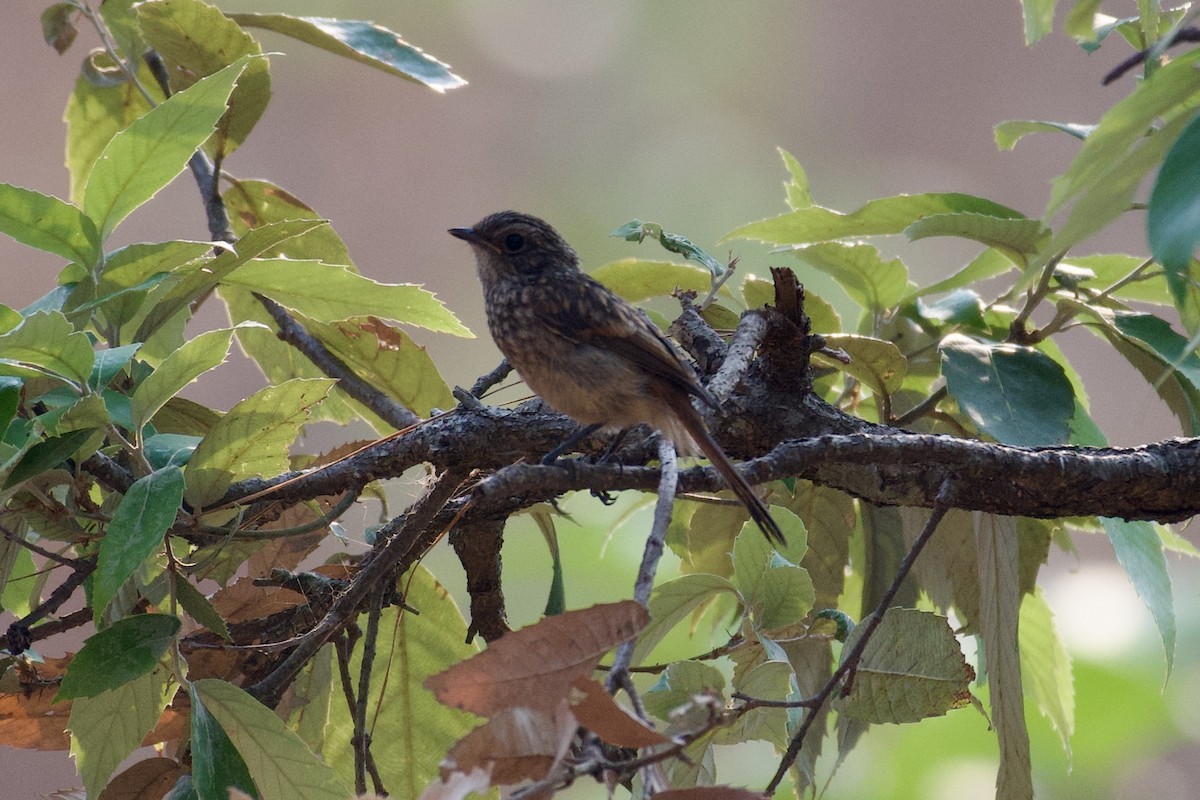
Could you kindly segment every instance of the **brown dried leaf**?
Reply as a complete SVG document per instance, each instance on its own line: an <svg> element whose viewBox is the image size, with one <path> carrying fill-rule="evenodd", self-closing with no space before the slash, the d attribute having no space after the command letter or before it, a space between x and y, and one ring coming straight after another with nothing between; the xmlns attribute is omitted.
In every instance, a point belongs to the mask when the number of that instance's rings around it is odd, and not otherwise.
<svg viewBox="0 0 1200 800"><path fill-rule="evenodd" d="M572 709L580 724L593 732L603 740L616 746L636 749L670 743L670 739L634 716L616 702L600 683L593 679L584 677L576 680L573 684Z"/></svg>
<svg viewBox="0 0 1200 800"><path fill-rule="evenodd" d="M540 780L548 775L561 761L568 751L579 724L564 699L553 714L542 710L525 707L516 707L500 710L485 724L473 730L453 747L442 764L443 781L454 772L464 773L479 769L490 769L492 785L512 785L528 780Z"/></svg>
<svg viewBox="0 0 1200 800"><path fill-rule="evenodd" d="M264 618L272 614L304 604L307 600L300 593L280 587L266 586L255 586L251 578L243 578L225 588L218 590L210 599L213 606L229 625L251 620Z"/></svg>
<svg viewBox="0 0 1200 800"><path fill-rule="evenodd" d="M134 764L113 778L100 794L99 800L157 800L169 794L183 770L175 760L166 758L150 758Z"/></svg>
<svg viewBox="0 0 1200 800"><path fill-rule="evenodd" d="M727 786L706 786L683 789L676 789L666 790L656 793L653 797L657 800L764 800L765 795L763 793Z"/></svg>
<svg viewBox="0 0 1200 800"><path fill-rule="evenodd" d="M534 625L507 634L493 643L488 649L426 680L424 686L434 692L441 703L489 717L501 710L520 707L538 709L549 714L568 696L571 685L576 679L590 674L603 654L613 647L634 637L648 622L647 611L634 601L623 601L545 618Z"/></svg>
<svg viewBox="0 0 1200 800"><path fill-rule="evenodd" d="M70 738L66 731L70 710L70 702L51 704L58 687L50 687L34 691L27 696L20 694L0 696L0 744L15 748L42 750L68 750L70 745Z"/></svg>

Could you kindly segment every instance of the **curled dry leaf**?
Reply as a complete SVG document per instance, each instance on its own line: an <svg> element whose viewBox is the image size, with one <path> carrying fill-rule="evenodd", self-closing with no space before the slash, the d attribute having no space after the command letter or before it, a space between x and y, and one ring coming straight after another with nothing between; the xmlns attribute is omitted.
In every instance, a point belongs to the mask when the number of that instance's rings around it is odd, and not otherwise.
<svg viewBox="0 0 1200 800"><path fill-rule="evenodd" d="M425 683L441 703L490 717L502 710L513 708L537 709L547 715L555 714L560 703L567 698L574 680L591 674L604 652L632 638L648 623L646 610L634 601L623 602L601 605L544 619L533 625L508 633L479 654L427 679Z"/></svg>
<svg viewBox="0 0 1200 800"><path fill-rule="evenodd" d="M172 758L151 758L136 762L113 778L104 789L100 796L100 800L137 800L167 796L175 785L183 771L180 765Z"/></svg>
<svg viewBox="0 0 1200 800"><path fill-rule="evenodd" d="M473 730L453 747L441 765L443 782L453 773L469 773L476 770L490 770L491 784L502 786L543 779L562 762L574 738L578 722L564 699L553 713L529 707L514 707L501 710L494 714L487 723Z"/></svg>
<svg viewBox="0 0 1200 800"><path fill-rule="evenodd" d="M632 715L614 700L600 683L590 678L579 678L572 684L572 709L580 724L594 733L606 742L621 747L638 749L651 746L672 743L669 738Z"/></svg>

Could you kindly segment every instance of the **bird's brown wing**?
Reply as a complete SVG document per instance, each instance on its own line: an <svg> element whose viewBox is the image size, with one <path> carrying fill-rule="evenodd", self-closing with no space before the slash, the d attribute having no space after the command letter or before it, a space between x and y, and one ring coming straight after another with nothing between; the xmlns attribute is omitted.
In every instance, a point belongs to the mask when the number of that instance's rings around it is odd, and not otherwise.
<svg viewBox="0 0 1200 800"><path fill-rule="evenodd" d="M603 300L594 304L576 304L570 310L543 316L544 320L554 333L576 343L603 348L626 359L651 376L661 378L684 393L697 397L714 409L720 407L714 397L698 381L692 372L657 328L643 317L638 310L597 283L602 293L580 293L593 298L600 296Z"/></svg>

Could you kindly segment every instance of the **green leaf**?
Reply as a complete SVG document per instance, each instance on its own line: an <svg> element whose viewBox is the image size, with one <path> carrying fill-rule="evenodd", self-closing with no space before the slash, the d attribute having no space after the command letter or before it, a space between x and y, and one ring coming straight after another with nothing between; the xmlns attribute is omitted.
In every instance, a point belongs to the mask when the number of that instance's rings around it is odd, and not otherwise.
<svg viewBox="0 0 1200 800"><path fill-rule="evenodd" d="M216 124L217 135L207 148L217 156L224 157L237 148L247 137L264 112L271 95L271 87L268 61L263 57L259 44L237 24L214 7L198 0L147 0L136 5L137 20L148 44L163 58L170 76L172 91L177 93L245 57L251 57L228 98L228 109Z"/></svg>
<svg viewBox="0 0 1200 800"><path fill-rule="evenodd" d="M428 55L405 41L392 31L367 21L292 16L283 14L231 14L230 18L241 25L271 30L394 75L418 82L438 92L465 85L466 81L451 72L449 66Z"/></svg>
<svg viewBox="0 0 1200 800"><path fill-rule="evenodd" d="M0 376L0 436L1 438L15 417L19 404L22 388L25 382L20 378L9 376Z"/></svg>
<svg viewBox="0 0 1200 800"><path fill-rule="evenodd" d="M389 758L376 760L385 785L396 800L417 800L425 786L437 778L439 765L449 748L478 723L473 715L440 705L423 683L428 678L474 655L478 649L467 643L467 625L453 600L428 570L419 565L396 584L405 588L405 601L421 611L418 616L393 606L382 612L373 675L382 675L390 670L390 679L371 680L370 707L377 711L373 731L374 740L389 743ZM351 742L355 725L345 702L331 702L323 755L327 763L343 776L353 775L354 754ZM355 648L349 667L351 675L359 675L363 648Z"/></svg>
<svg viewBox="0 0 1200 800"><path fill-rule="evenodd" d="M719 744L735 744L746 741L761 740L770 742L781 750L786 749L788 742L788 709L760 707L740 716L732 726L719 729L714 741ZM736 690L752 697L782 701L789 698L790 686L794 675L790 664L785 661L770 660L756 665L748 670L733 686Z"/></svg>
<svg viewBox="0 0 1200 800"><path fill-rule="evenodd" d="M693 703L693 697L711 692L722 694L726 685L726 678L722 672L710 664L695 661L685 660L671 663L653 687L644 694L646 710L665 721L672 719L672 713L681 707Z"/></svg>
<svg viewBox="0 0 1200 800"><path fill-rule="evenodd" d="M808 533L803 521L789 509L777 506L772 508L772 514L782 529L787 543L778 553L752 522L746 522L735 541L733 550L734 582L749 612L753 614L760 628L771 630L798 623L812 608L815 596L812 580L805 569L797 566L806 554Z"/></svg>
<svg viewBox="0 0 1200 800"><path fill-rule="evenodd" d="M356 317L331 323L318 322L293 311L293 315L304 327L357 375L419 415L428 416L434 408L446 409L455 405L454 397L425 348L415 343L405 332L374 317Z"/></svg>
<svg viewBox="0 0 1200 800"><path fill-rule="evenodd" d="M8 571L0 574L0 608L19 619L30 613L35 604L40 603L40 583L38 579L43 574L35 567L29 550L6 537L0 545L0 551L7 551L11 560Z"/></svg>
<svg viewBox="0 0 1200 800"><path fill-rule="evenodd" d="M59 464L76 453L95 432L91 429L81 429L71 431L60 436L45 439L30 448L12 470L1 488L8 489Z"/></svg>
<svg viewBox="0 0 1200 800"><path fill-rule="evenodd" d="M91 343L86 334L75 331L65 316L59 312L37 312L25 319L19 326L0 336L0 373L28 377L49 376L63 380L77 387L85 385L93 370L94 356Z"/></svg>
<svg viewBox="0 0 1200 800"><path fill-rule="evenodd" d="M675 625L703 603L723 593L737 594L737 590L729 580L720 576L702 573L694 573L671 580L656 586L651 596L648 608L651 620L639 636L634 652L632 664L641 663Z"/></svg>
<svg viewBox="0 0 1200 800"><path fill-rule="evenodd" d="M870 723L893 723L914 722L965 706L970 703L969 682L974 676L945 617L912 609L892 608L885 613L863 653L849 695L836 694L831 706L852 719ZM867 627L861 623L849 635L842 652L847 655Z"/></svg>
<svg viewBox="0 0 1200 800"><path fill-rule="evenodd" d="M208 709L197 682L188 686L191 703L191 738L194 786L199 800L223 800L229 797L229 790L235 788L253 797L259 797L245 762L221 725Z"/></svg>
<svg viewBox="0 0 1200 800"><path fill-rule="evenodd" d="M1104 0L1074 0L1064 25L1064 32L1074 38L1080 43L1096 41L1096 13Z"/></svg>
<svg viewBox="0 0 1200 800"><path fill-rule="evenodd" d="M201 375L223 363L228 355L233 332L232 327L206 332L195 337L169 356L138 385L131 399L131 412L135 430L140 430L158 411L164 404Z"/></svg>
<svg viewBox="0 0 1200 800"><path fill-rule="evenodd" d="M647 236L658 240L664 249L681 255L686 259L693 260L703 265L713 277L718 277L726 271L727 267L688 239L678 234L664 231L659 224L635 219L615 229L611 235L633 242L641 243Z"/></svg>
<svg viewBox="0 0 1200 800"><path fill-rule="evenodd" d="M215 719L236 749L233 754L240 754L263 799L300 797L311 798L342 798L349 791L332 770L311 752L297 735L285 726L273 713L237 687L222 681L207 679L195 683L193 696ZM218 782L218 788L224 789L225 782Z"/></svg>
<svg viewBox="0 0 1200 800"><path fill-rule="evenodd" d="M1184 305L1189 286L1189 268L1195 248L1200 239L1200 151L1200 115L1191 120L1167 153L1154 184L1149 203L1147 221L1147 234L1152 253L1165 269L1167 282L1178 306Z"/></svg>
<svg viewBox="0 0 1200 800"><path fill-rule="evenodd" d="M188 435L169 433L159 433L146 438L143 447L143 451L148 461L154 469L161 469L167 466L184 466L187 462L203 437L196 435Z"/></svg>
<svg viewBox="0 0 1200 800"><path fill-rule="evenodd" d="M25 245L57 255L86 267L94 266L100 255L100 238L93 222L76 207L58 198L5 183L0 183L0 231Z"/></svg>
<svg viewBox="0 0 1200 800"><path fill-rule="evenodd" d="M1100 520L1113 547L1115 555L1138 593L1151 612L1162 639L1166 660L1166 674L1169 679L1173 665L1177 631L1171 582L1166 566L1161 540L1152 524L1145 521L1129 521L1101 516Z"/></svg>
<svg viewBox="0 0 1200 800"><path fill-rule="evenodd" d="M865 236L899 234L921 218L937 214L967 212L996 217L1018 219L1024 217L1019 212L979 197L956 193L929 193L913 195L901 195L873 200L851 213L845 214L818 206L812 206L738 228L723 238L722 242L737 238L754 239L777 245L799 245Z"/></svg>
<svg viewBox="0 0 1200 800"><path fill-rule="evenodd" d="M823 362L856 378L878 395L889 396L899 389L907 372L907 361L896 345L889 341L850 334L824 334L827 347L842 350L852 358L851 363L847 364L835 359L822 357Z"/></svg>
<svg viewBox="0 0 1200 800"><path fill-rule="evenodd" d="M926 216L914 223L904 230L910 241L933 237L949 236L976 241L1002 252L1016 263L1023 265L1027 263L1028 257L1038 252L1044 245L1050 233L1040 221L1031 219L999 217L967 212Z"/></svg>
<svg viewBox="0 0 1200 800"><path fill-rule="evenodd" d="M1195 67L1200 58L1200 51L1192 51L1181 56L1157 71L1153 77L1140 83L1134 91L1113 106L1087 138L1066 172L1054 180L1052 194L1047 211L1048 218L1087 189L1101 183L1110 177L1113 166L1123 162L1133 146L1145 137L1158 118L1184 113L1191 103L1191 99L1200 89L1200 76ZM1151 139L1163 135L1159 130Z"/></svg>
<svg viewBox="0 0 1200 800"><path fill-rule="evenodd" d="M806 174L798 160L789 152L781 148L777 149L784 162L789 174L789 181L785 183L786 201L790 209L794 211L813 206L813 200L809 182Z"/></svg>
<svg viewBox="0 0 1200 800"><path fill-rule="evenodd" d="M168 671L160 666L116 688L91 697L79 697L72 702L68 727L71 733L71 752L89 797L99 796L117 766L139 747L143 739L154 728L175 689L168 690Z"/></svg>
<svg viewBox="0 0 1200 800"><path fill-rule="evenodd" d="M969 289L959 289L936 301L927 301L922 297L917 299L917 313L923 320L933 323L937 326L952 325L982 330L986 328L986 322L984 318L985 303L976 291Z"/></svg>
<svg viewBox="0 0 1200 800"><path fill-rule="evenodd" d="M792 253L805 264L830 275L846 291L850 298L866 310L876 312L892 308L915 288L908 280L907 268L899 258L885 261L876 247L864 244L847 244L830 242L796 249Z"/></svg>
<svg viewBox="0 0 1200 800"><path fill-rule="evenodd" d="M384 284L369 279L343 266L322 264L314 261L264 259L251 261L222 279L223 283L264 294L287 308L294 308L309 317L323 321L335 321L354 316L370 315L457 336L471 337L469 330L430 292L414 284Z"/></svg>
<svg viewBox="0 0 1200 800"><path fill-rule="evenodd" d="M1053 24L1056 0L1021 0L1022 12L1024 23L1025 41L1026 45L1032 45L1051 32Z"/></svg>
<svg viewBox="0 0 1200 800"><path fill-rule="evenodd" d="M276 475L289 469L288 451L308 417L312 407L323 400L336 382L330 379L320 380L297 379L275 386L269 386L238 403L214 425L193 453L185 472L187 500L192 507L198 509L219 499L233 481L246 477Z"/></svg>
<svg viewBox="0 0 1200 800"><path fill-rule="evenodd" d="M630 302L638 302L649 298L670 295L676 288L706 293L711 285L711 276L706 270L695 267L667 262L640 261L635 259L624 259L601 266L591 275L616 293Z"/></svg>
<svg viewBox="0 0 1200 800"><path fill-rule="evenodd" d="M230 217L232 227L239 236L254 228L280 221L302 219L323 220L315 210L279 186L260 180L235 180L222 195ZM353 266L346 244L330 225L323 225L262 252L260 257L279 257L285 255L293 259L312 259L328 264Z"/></svg>
<svg viewBox="0 0 1200 800"><path fill-rule="evenodd" d="M170 577L172 586L179 604L190 617L203 626L227 641L232 641L225 621L206 597L184 577L177 572L171 572Z"/></svg>
<svg viewBox="0 0 1200 800"><path fill-rule="evenodd" d="M1000 746L1000 765L996 784L998 798L1033 798L1030 744L1025 720L1018 635L1019 612L1021 601L1019 582L1019 549L1016 518L974 512L980 584L979 630L987 665L992 716Z"/></svg>
<svg viewBox="0 0 1200 800"><path fill-rule="evenodd" d="M101 693L121 686L151 671L171 644L180 628L180 622L176 617L163 614L139 614L120 620L89 637L82 648L75 656L62 679L55 702L82 697L94 697Z"/></svg>
<svg viewBox="0 0 1200 800"><path fill-rule="evenodd" d="M1002 442L1024 446L1063 444L1070 435L1069 423L1074 410L1074 392L1061 365L1033 348L1004 344L983 344L956 334L944 338L941 345L942 367L949 391L961 409L981 430Z"/></svg>
<svg viewBox="0 0 1200 800"><path fill-rule="evenodd" d="M114 135L148 112L153 107L132 83L125 82L115 86L97 86L81 74L68 101L64 117L67 124L66 163L70 176L70 199L77 205L82 205L88 176L96 161ZM149 91L157 104L163 97L147 65L141 63L137 73L140 85ZM108 0L100 9L104 15L116 0Z"/></svg>
<svg viewBox="0 0 1200 800"><path fill-rule="evenodd" d="M140 324L132 340L146 342L158 328L188 308L194 300L212 291L225 277L262 253L288 240L328 223L323 220L290 220L265 225L251 230L238 239L231 250L224 252L199 268L195 268L180 277L155 304Z"/></svg>
<svg viewBox="0 0 1200 800"><path fill-rule="evenodd" d="M1081 140L1085 139L1095 129L1095 125L1087 125L1046 121L1022 120L1009 120L997 124L994 129L994 136L998 150L1012 150L1019 141L1027 135L1040 132L1062 132Z"/></svg>
<svg viewBox="0 0 1200 800"><path fill-rule="evenodd" d="M135 343L128 345L95 351L92 373L88 381L89 387L94 390L100 390L107 386L117 374L124 370L140 348L141 343Z"/></svg>
<svg viewBox="0 0 1200 800"><path fill-rule="evenodd" d="M182 469L175 466L169 466L138 479L125 494L116 509L101 542L92 592L92 608L95 619L99 621L106 608L119 589L150 556L163 545L164 534L174 524L182 500L184 484Z"/></svg>
<svg viewBox="0 0 1200 800"><path fill-rule="evenodd" d="M1115 327L1125 336L1143 343L1147 347L1157 356L1170 365L1193 387L1200 387L1200 359L1184 337L1174 331L1168 322L1152 314L1138 313L1116 313L1113 319Z"/></svg>
<svg viewBox="0 0 1200 800"><path fill-rule="evenodd" d="M1074 731L1075 717L1075 700L1071 658L1054 624L1053 615L1040 589L1025 597L1021 605L1018 628L1021 672L1024 688L1057 733L1068 756L1070 756L1070 739Z"/></svg>
<svg viewBox="0 0 1200 800"><path fill-rule="evenodd" d="M247 61L242 59L223 70L198 82L188 89L172 96L112 137L91 169L84 192L83 207L85 214L93 220L103 241L128 214L154 196L180 173L196 150L211 134Z"/></svg>

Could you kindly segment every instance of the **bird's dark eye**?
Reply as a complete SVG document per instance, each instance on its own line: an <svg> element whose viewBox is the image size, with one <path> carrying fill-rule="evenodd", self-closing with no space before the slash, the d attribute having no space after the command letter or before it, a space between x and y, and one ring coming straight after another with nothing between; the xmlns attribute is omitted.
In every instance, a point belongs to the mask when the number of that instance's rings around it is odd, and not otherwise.
<svg viewBox="0 0 1200 800"><path fill-rule="evenodd" d="M525 241L523 236L517 233L513 233L506 236L504 240L504 247L508 252L513 253L520 251L524 247Z"/></svg>

